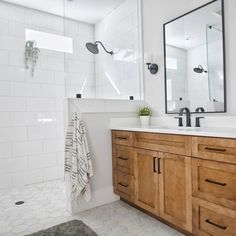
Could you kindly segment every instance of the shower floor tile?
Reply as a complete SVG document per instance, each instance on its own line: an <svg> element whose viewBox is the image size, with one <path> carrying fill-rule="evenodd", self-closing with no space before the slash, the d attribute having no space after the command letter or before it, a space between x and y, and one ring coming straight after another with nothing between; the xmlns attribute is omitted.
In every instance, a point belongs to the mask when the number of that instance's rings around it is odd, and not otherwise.
<svg viewBox="0 0 236 236"><path fill-rule="evenodd" d="M63 181L51 181L53 182L42 183L24 187L1 191L0 192L0 236L19 236L29 234L73 219L77 219L81 220L101 236L181 236L182 234L156 220L123 202L119 201L99 207L71 216L66 210L65 201L65 186ZM14 205L18 201L24 201L25 203L21 205Z"/></svg>

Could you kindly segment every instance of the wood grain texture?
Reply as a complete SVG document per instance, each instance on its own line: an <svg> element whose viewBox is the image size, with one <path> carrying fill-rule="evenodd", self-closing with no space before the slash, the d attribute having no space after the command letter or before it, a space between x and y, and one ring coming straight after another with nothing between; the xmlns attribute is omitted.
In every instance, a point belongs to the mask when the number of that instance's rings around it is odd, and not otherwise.
<svg viewBox="0 0 236 236"><path fill-rule="evenodd" d="M163 152L178 154L189 156L191 156L191 137L187 136L179 135L169 135L165 134L149 133L135 132L134 135L134 147L152 150Z"/></svg>
<svg viewBox="0 0 236 236"><path fill-rule="evenodd" d="M235 236L236 234L236 211L217 205L208 202L200 199L194 198L193 199L193 233L198 236Z"/></svg>
<svg viewBox="0 0 236 236"><path fill-rule="evenodd" d="M133 151L133 147L124 146L120 145L113 144L112 150L113 162L113 168L114 168L119 171L132 175L134 174L134 168Z"/></svg>
<svg viewBox="0 0 236 236"><path fill-rule="evenodd" d="M198 197L223 206L236 210L236 165L229 164L218 162L198 159L192 158L192 172L193 196Z"/></svg>
<svg viewBox="0 0 236 236"><path fill-rule="evenodd" d="M192 196L191 191L191 158L186 156L177 155L164 153L161 153L161 172L159 176L160 205L160 216L170 222L177 225L182 228L192 233L192 205L191 200Z"/></svg>
<svg viewBox="0 0 236 236"><path fill-rule="evenodd" d="M229 163L236 164L236 140L232 139L214 138L196 137L192 137L192 156L195 157L216 161L219 161Z"/></svg>
<svg viewBox="0 0 236 236"><path fill-rule="evenodd" d="M128 200L132 202L134 199L134 177L128 174L126 174L122 172L118 171L114 169L113 171L114 179L114 192L123 198Z"/></svg>
<svg viewBox="0 0 236 236"><path fill-rule="evenodd" d="M129 146L133 146L133 132L125 131L117 131L113 130L112 133L112 143L115 144Z"/></svg>
<svg viewBox="0 0 236 236"><path fill-rule="evenodd" d="M135 204L152 213L156 215L160 214L159 213L159 202L158 195L159 197L158 180L158 174L155 169L155 161L157 157L158 159L158 153L156 152L146 150L138 149L134 149L134 166L135 188Z"/></svg>

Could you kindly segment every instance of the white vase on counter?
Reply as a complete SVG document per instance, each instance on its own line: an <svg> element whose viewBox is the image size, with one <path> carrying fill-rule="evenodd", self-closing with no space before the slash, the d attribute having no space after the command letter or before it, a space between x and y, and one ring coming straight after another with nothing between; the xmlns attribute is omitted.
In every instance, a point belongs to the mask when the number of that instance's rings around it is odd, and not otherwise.
<svg viewBox="0 0 236 236"><path fill-rule="evenodd" d="M141 127L148 127L150 124L150 116L138 116L140 117L140 121Z"/></svg>

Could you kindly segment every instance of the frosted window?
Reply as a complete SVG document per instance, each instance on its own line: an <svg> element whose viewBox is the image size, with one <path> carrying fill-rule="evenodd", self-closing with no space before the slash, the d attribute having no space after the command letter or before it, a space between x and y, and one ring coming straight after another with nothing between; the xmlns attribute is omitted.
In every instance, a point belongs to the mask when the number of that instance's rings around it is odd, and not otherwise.
<svg viewBox="0 0 236 236"><path fill-rule="evenodd" d="M72 38L68 37L61 36L56 34L47 33L40 31L38 31L27 29L25 31L25 40L27 41L32 40L36 41L36 44L38 48L46 49L55 51L69 53L73 53L73 42Z"/></svg>

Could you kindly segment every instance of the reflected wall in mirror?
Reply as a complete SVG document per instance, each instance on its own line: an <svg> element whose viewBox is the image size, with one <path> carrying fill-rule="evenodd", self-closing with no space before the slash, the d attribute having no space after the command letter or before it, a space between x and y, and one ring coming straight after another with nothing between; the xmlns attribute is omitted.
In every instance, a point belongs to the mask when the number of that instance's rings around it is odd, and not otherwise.
<svg viewBox="0 0 236 236"><path fill-rule="evenodd" d="M199 107L203 107L206 112L226 112L225 69L224 30L224 16L223 1L217 0L211 2L169 22L164 25L164 39L165 61L165 73L166 113L178 113L179 109L183 107L188 107L193 113Z"/></svg>
<svg viewBox="0 0 236 236"><path fill-rule="evenodd" d="M85 0L73 1L65 0L64 12L65 20L65 34L73 39L73 52L66 54L65 66L66 80L66 87L67 97L75 97L75 94L82 94L82 98L128 99L132 95L136 101L143 98L142 86L143 76L143 62L141 24L141 0Z"/></svg>

